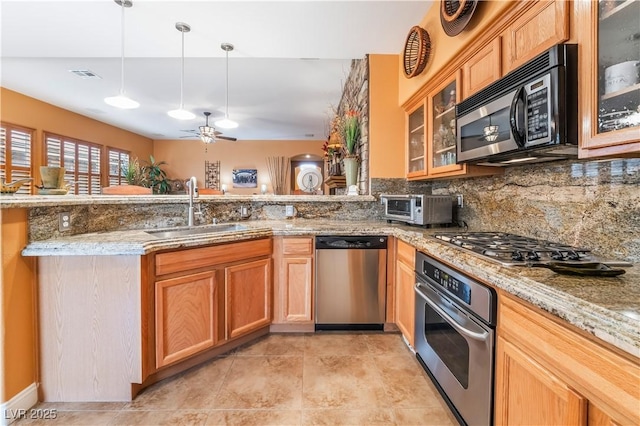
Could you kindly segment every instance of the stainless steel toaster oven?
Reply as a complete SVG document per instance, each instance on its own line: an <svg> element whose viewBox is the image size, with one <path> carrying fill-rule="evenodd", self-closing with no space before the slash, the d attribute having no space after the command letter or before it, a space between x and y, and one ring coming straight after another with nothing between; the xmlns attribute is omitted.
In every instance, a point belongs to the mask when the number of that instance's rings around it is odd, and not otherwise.
<svg viewBox="0 0 640 426"><path fill-rule="evenodd" d="M389 222L398 221L416 225L447 224L452 223L453 200L451 196L437 195L413 194L395 195L383 194L379 196L384 206L384 218Z"/></svg>

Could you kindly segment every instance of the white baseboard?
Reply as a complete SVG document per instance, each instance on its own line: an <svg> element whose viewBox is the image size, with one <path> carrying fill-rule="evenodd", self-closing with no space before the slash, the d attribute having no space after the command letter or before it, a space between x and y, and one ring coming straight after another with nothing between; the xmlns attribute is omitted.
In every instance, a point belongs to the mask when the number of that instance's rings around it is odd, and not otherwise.
<svg viewBox="0 0 640 426"><path fill-rule="evenodd" d="M8 401L1 404L0 409L1 421L1 425L5 426L10 424L27 414L29 409L38 403L37 383L33 383L23 390Z"/></svg>

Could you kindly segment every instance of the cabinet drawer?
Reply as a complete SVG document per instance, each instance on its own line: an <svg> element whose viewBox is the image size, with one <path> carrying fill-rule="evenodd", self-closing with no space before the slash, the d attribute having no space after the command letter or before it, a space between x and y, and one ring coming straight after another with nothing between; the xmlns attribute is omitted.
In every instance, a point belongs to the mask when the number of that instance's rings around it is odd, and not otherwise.
<svg viewBox="0 0 640 426"><path fill-rule="evenodd" d="M182 271L186 271L258 257L271 255L272 247L271 238L266 238L241 242L189 249L158 254L155 257L155 274L158 276Z"/></svg>
<svg viewBox="0 0 640 426"><path fill-rule="evenodd" d="M305 237L307 238L283 238L282 245L282 251L283 255L308 255L312 254L313 246L313 242L312 238Z"/></svg>
<svg viewBox="0 0 640 426"><path fill-rule="evenodd" d="M415 265L415 248L412 246L400 240L397 240L397 260L403 263L407 266L410 266L412 270Z"/></svg>

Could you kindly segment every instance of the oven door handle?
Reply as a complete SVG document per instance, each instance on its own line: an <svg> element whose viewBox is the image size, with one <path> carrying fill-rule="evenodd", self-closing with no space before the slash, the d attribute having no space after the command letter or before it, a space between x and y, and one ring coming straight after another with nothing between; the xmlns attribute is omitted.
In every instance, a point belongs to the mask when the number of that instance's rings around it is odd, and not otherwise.
<svg viewBox="0 0 640 426"><path fill-rule="evenodd" d="M457 323L454 319L435 303L427 294L423 293L422 289L428 289L420 283L415 284L416 293L426 301L428 305L444 319L455 329L461 334L474 340L485 342L489 339L490 334L486 331L482 333L471 331Z"/></svg>

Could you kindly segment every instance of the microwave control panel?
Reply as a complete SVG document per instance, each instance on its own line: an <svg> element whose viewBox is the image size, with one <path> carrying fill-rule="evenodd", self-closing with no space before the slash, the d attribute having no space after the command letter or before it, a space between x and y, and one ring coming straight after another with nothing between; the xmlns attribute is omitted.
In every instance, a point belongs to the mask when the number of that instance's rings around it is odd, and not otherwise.
<svg viewBox="0 0 640 426"><path fill-rule="evenodd" d="M528 145L547 142L551 140L551 117L550 80L550 75L548 74L527 84L525 88L527 93L527 99L526 103L527 113L527 136L526 140Z"/></svg>

